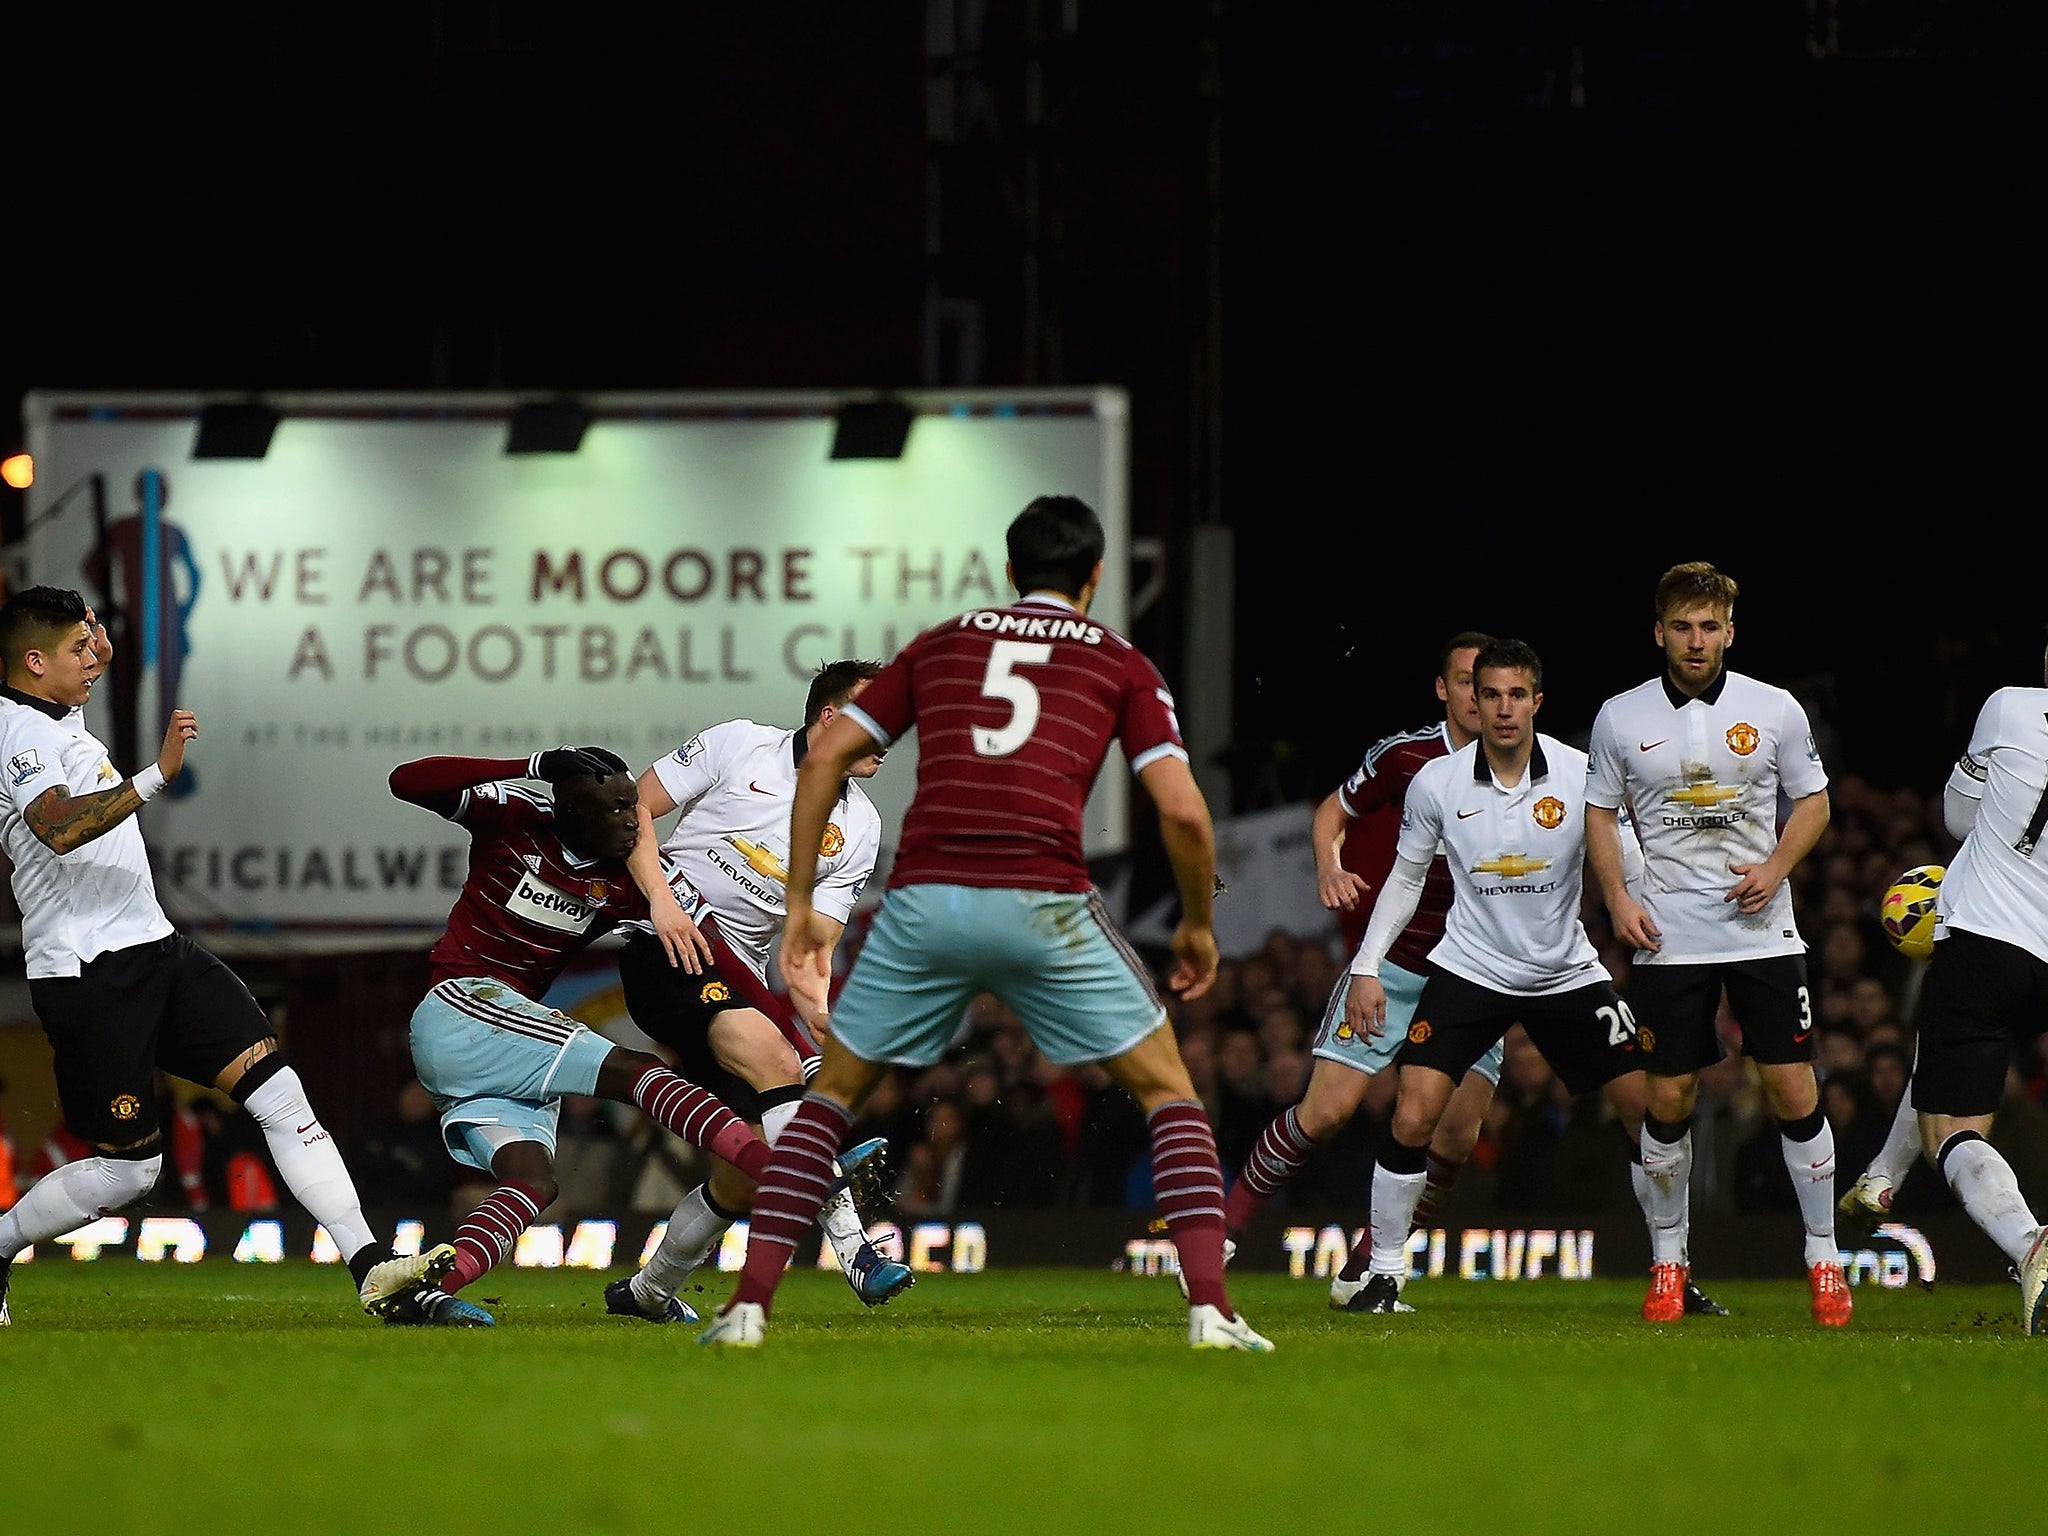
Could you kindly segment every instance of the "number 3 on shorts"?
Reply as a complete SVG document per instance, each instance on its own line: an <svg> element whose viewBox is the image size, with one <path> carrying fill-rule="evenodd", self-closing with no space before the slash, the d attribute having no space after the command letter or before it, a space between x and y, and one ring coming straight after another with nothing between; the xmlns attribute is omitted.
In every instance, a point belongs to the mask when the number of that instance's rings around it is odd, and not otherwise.
<svg viewBox="0 0 2048 1536"><path fill-rule="evenodd" d="M983 683L982 696L1007 700L1013 708L1010 720L999 729L975 727L972 734L977 753L991 758L1013 754L1029 739L1041 713L1041 696L1034 683L1011 670L1016 666L1042 665L1050 659L1053 647L1048 643L999 640L992 644Z"/></svg>

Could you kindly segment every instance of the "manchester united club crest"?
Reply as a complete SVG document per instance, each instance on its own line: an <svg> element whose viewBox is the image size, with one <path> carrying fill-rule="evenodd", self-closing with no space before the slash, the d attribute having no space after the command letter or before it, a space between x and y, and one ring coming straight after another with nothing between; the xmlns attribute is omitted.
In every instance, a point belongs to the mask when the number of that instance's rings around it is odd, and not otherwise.
<svg viewBox="0 0 2048 1536"><path fill-rule="evenodd" d="M609 885L607 881L601 880L593 880L588 883L587 890L588 899L593 905L601 904L605 901L609 891Z"/></svg>
<svg viewBox="0 0 2048 1536"><path fill-rule="evenodd" d="M728 985L720 980L712 980L705 983L700 990L700 1001L707 1004L724 1002L730 1000L731 994Z"/></svg>
<svg viewBox="0 0 2048 1536"><path fill-rule="evenodd" d="M845 845L845 836L842 829L835 823L828 823L822 837L820 847L820 857L830 858L842 851Z"/></svg>
<svg viewBox="0 0 2048 1536"><path fill-rule="evenodd" d="M1426 1042L1430 1038L1432 1031L1430 1024L1423 1020L1416 1020L1411 1025L1407 1034L1408 1042L1420 1045Z"/></svg>
<svg viewBox="0 0 2048 1536"><path fill-rule="evenodd" d="M1654 1031L1647 1027L1639 1027L1637 1031L1637 1042L1645 1053L1653 1053L1656 1048L1656 1037Z"/></svg>
<svg viewBox="0 0 2048 1536"><path fill-rule="evenodd" d="M125 1122L136 1118L140 1112L141 1106L139 1098L132 1094L123 1093L115 1097L110 1104L110 1112L115 1119Z"/></svg>
<svg viewBox="0 0 2048 1536"><path fill-rule="evenodd" d="M1532 815L1537 824L1546 831L1556 829L1566 819L1566 807L1561 800L1553 796L1544 796L1533 806Z"/></svg>
<svg viewBox="0 0 2048 1536"><path fill-rule="evenodd" d="M1746 757L1754 752L1760 744L1760 734L1754 726L1746 722L1738 722L1727 730L1725 739L1729 749L1737 755Z"/></svg>

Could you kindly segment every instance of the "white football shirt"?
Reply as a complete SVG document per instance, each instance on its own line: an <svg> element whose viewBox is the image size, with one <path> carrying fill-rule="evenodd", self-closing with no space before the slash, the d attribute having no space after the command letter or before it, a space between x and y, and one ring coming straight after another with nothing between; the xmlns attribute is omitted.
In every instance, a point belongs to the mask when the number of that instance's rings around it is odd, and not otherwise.
<svg viewBox="0 0 2048 1536"><path fill-rule="evenodd" d="M771 949L784 920L791 809L806 733L738 719L710 727L652 766L682 815L662 845L662 858L685 910L696 916L691 894L718 917L718 926L735 951L765 979ZM850 780L828 821L819 852L813 900L814 909L843 923L849 919L880 854L880 815L859 785ZM675 883L677 874L689 885L688 894Z"/></svg>
<svg viewBox="0 0 2048 1536"><path fill-rule="evenodd" d="M1661 676L1604 702L1592 727L1587 800L1593 805L1632 813L1646 864L1639 899L1662 933L1660 949L1636 954L1635 964L1704 963L1803 953L1805 947L1794 922L1791 883L1785 881L1765 909L1751 916L1724 898L1739 879L1730 866L1763 863L1777 848L1780 792L1793 801L1822 791L1828 782L1804 709L1788 691L1726 670L1702 696L1690 699Z"/></svg>
<svg viewBox="0 0 2048 1536"><path fill-rule="evenodd" d="M1550 996L1609 978L1580 918L1584 866L1586 755L1538 732L1530 762L1517 786L1499 785L1478 742L1423 765L1405 793L1398 857L1426 865L1442 843L1455 892L1443 939L1429 953L1431 963L1492 990L1523 996Z"/></svg>
<svg viewBox="0 0 2048 1536"><path fill-rule="evenodd" d="M0 806L0 839L13 865L12 886L21 913L27 978L79 977L83 964L103 954L168 936L174 931L158 901L138 818L133 815L94 840L60 857L37 838L24 819L25 809L52 787L62 785L74 797L115 788L127 777L114 768L106 748L85 727L83 709L69 710L9 689L0 701L0 764L4 764L6 791Z"/></svg>
<svg viewBox="0 0 2048 1536"><path fill-rule="evenodd" d="M1966 752L1951 773L1948 789L1980 801L1976 818L1948 868L1938 897L1936 941L1954 927L2014 944L2048 963L2048 688L2009 687L1993 693L1979 712Z"/></svg>

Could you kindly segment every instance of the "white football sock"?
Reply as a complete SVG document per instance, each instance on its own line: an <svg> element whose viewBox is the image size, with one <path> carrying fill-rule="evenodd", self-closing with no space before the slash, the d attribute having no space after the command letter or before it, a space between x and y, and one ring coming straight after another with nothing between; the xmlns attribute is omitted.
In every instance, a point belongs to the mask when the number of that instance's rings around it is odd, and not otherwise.
<svg viewBox="0 0 2048 1536"><path fill-rule="evenodd" d="M1642 1170L1646 1187L1641 1195L1650 1234L1653 1263L1688 1263L1689 1219L1689 1178L1694 1146L1689 1127L1676 1142L1661 1142L1646 1126L1641 1140Z"/></svg>
<svg viewBox="0 0 2048 1536"><path fill-rule="evenodd" d="M91 1157L64 1164L38 1180L0 1220L0 1262L10 1261L26 1248L38 1242L68 1233L148 1195L160 1173L163 1160L160 1155L146 1159L132 1160Z"/></svg>
<svg viewBox="0 0 2048 1536"><path fill-rule="evenodd" d="M1410 1173L1395 1173L1376 1163L1373 1171L1370 1275L1388 1275L1405 1284L1410 1268L1407 1245L1414 1213L1427 1181L1426 1169Z"/></svg>
<svg viewBox="0 0 2048 1536"><path fill-rule="evenodd" d="M1640 1162L1631 1160L1630 1169L1632 1189L1646 1223L1646 1228L1651 1232L1653 1247L1655 1240L1655 1227L1652 1202L1654 1186ZM1680 1263L1689 1263L1689 1221L1681 1221L1679 1237Z"/></svg>
<svg viewBox="0 0 2048 1536"><path fill-rule="evenodd" d="M1797 1197L1805 1229L1804 1262L1809 1269L1819 1263L1839 1263L1839 1248L1835 1233L1836 1202L1834 1188L1836 1165L1835 1145L1831 1125L1822 1117L1819 1131L1809 1140L1800 1143L1781 1134L1781 1151Z"/></svg>
<svg viewBox="0 0 2048 1536"><path fill-rule="evenodd" d="M1970 1216L2016 1266L2024 1258L2040 1228L2019 1189L2009 1163L1987 1142L1974 1136L1958 1143L1952 1138L1940 1161L1945 1178Z"/></svg>
<svg viewBox="0 0 2048 1536"><path fill-rule="evenodd" d="M645 1310L655 1310L672 1297L691 1273L710 1259L733 1219L714 1211L708 1201L708 1185L700 1184L678 1201L657 1250L631 1279L631 1291Z"/></svg>
<svg viewBox="0 0 2048 1536"><path fill-rule="evenodd" d="M852 1264L868 1238L849 1191L841 1188L826 1199L817 1219L840 1261L841 1267L850 1273Z"/></svg>
<svg viewBox="0 0 2048 1536"><path fill-rule="evenodd" d="M802 1099L798 1099L775 1105L762 1112L762 1138L772 1147L801 1107Z"/></svg>
<svg viewBox="0 0 2048 1536"><path fill-rule="evenodd" d="M1910 1080L1883 1145L1865 1172L1880 1174L1889 1179L1895 1190L1904 1182L1915 1159L1921 1155L1923 1149Z"/></svg>
<svg viewBox="0 0 2048 1536"><path fill-rule="evenodd" d="M277 1171L300 1204L324 1227L345 1260L375 1240L351 1177L332 1138L311 1109L296 1071L286 1066L257 1087L242 1102L261 1127Z"/></svg>

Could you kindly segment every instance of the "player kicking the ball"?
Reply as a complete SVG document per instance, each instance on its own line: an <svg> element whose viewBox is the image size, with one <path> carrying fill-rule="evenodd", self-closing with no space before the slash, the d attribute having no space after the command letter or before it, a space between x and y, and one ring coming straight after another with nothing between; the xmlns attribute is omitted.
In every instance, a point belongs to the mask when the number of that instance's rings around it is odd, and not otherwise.
<svg viewBox="0 0 2048 1536"><path fill-rule="evenodd" d="M2048 688L2012 687L1995 691L1980 710L1964 753L1951 773L1944 795L1945 824L1963 842L1947 868L1938 899L1939 926L1915 1014L1918 1048L1911 1087L1922 1145L1968 1214L2012 1262L2021 1286L2021 1319L2026 1334L2048 1333L2048 1228L2036 1219L2009 1165L1988 1140L2015 1048L2032 1049L2048 1020Z"/></svg>
<svg viewBox="0 0 2048 1536"><path fill-rule="evenodd" d="M769 1147L717 1098L649 1055L623 1048L539 1002L572 956L621 921L645 917L649 909L625 862L642 837L635 781L625 761L599 747L564 747L520 759L433 757L402 764L389 777L393 794L465 826L473 841L468 875L431 956L433 986L412 1015L410 1040L417 1075L440 1109L443 1140L454 1161L493 1174L499 1185L463 1222L454 1239L455 1263L438 1288L408 1293L383 1312L389 1321L488 1327L495 1319L454 1294L511 1254L519 1236L555 1198L554 1155L560 1096L574 1093L633 1105L681 1138L755 1176L766 1164ZM553 791L546 798L510 780L544 779Z"/></svg>

